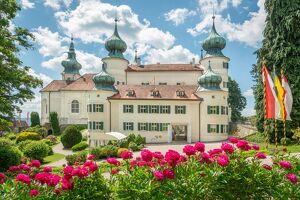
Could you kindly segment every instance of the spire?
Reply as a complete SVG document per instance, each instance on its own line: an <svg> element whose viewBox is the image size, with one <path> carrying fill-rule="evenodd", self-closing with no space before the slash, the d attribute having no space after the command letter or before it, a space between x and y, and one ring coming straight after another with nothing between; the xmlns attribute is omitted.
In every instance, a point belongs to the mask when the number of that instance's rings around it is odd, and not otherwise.
<svg viewBox="0 0 300 200"><path fill-rule="evenodd" d="M80 63L76 60L76 56L74 44L73 39L73 34L71 37L71 40L69 48L68 55L67 59L62 61L61 63L64 68L64 73L73 74L79 74L79 71L82 67Z"/></svg>
<svg viewBox="0 0 300 200"><path fill-rule="evenodd" d="M115 20L114 34L115 36L120 37L118 31L117 25L118 21L117 17L115 17L114 22Z"/></svg>

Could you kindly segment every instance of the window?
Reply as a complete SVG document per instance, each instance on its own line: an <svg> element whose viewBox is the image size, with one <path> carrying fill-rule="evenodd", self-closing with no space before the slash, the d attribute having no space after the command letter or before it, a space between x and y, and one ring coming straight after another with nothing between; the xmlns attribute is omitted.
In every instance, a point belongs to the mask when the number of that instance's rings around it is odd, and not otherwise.
<svg viewBox="0 0 300 200"><path fill-rule="evenodd" d="M228 107L226 107L226 115L228 115Z"/></svg>
<svg viewBox="0 0 300 200"><path fill-rule="evenodd" d="M226 114L226 107L225 106L221 106L221 114L224 115Z"/></svg>
<svg viewBox="0 0 300 200"><path fill-rule="evenodd" d="M138 105L138 112L141 113L148 113L148 106L146 105Z"/></svg>
<svg viewBox="0 0 300 200"><path fill-rule="evenodd" d="M134 95L135 97L135 91L133 90L128 90L127 96L133 97Z"/></svg>
<svg viewBox="0 0 300 200"><path fill-rule="evenodd" d="M227 68L229 68L229 64L225 62L223 62L223 68L229 69Z"/></svg>
<svg viewBox="0 0 300 200"><path fill-rule="evenodd" d="M134 130L134 123L132 122L123 122L123 129L124 131L129 130Z"/></svg>
<svg viewBox="0 0 300 200"><path fill-rule="evenodd" d="M104 128L104 123L103 122L89 121L88 124L88 129L91 130L103 130Z"/></svg>
<svg viewBox="0 0 300 200"><path fill-rule="evenodd" d="M149 85L149 82L142 82L141 85Z"/></svg>
<svg viewBox="0 0 300 200"><path fill-rule="evenodd" d="M160 126L160 131L168 131L168 127L169 123L161 123Z"/></svg>
<svg viewBox="0 0 300 200"><path fill-rule="evenodd" d="M181 83L179 82L177 82L177 85L181 85Z"/></svg>
<svg viewBox="0 0 300 200"><path fill-rule="evenodd" d="M87 112L103 112L104 106L103 104L88 104L87 107Z"/></svg>
<svg viewBox="0 0 300 200"><path fill-rule="evenodd" d="M150 131L158 131L159 129L158 130L159 123L150 123Z"/></svg>
<svg viewBox="0 0 300 200"><path fill-rule="evenodd" d="M79 102L77 100L73 100L71 104L71 112L74 113L79 113Z"/></svg>
<svg viewBox="0 0 300 200"><path fill-rule="evenodd" d="M226 88L228 88L228 82L223 81L225 82L223 82L223 87Z"/></svg>
<svg viewBox="0 0 300 200"><path fill-rule="evenodd" d="M208 106L207 109L207 113L210 114L219 114L219 106Z"/></svg>
<svg viewBox="0 0 300 200"><path fill-rule="evenodd" d="M175 114L186 114L186 106L175 106Z"/></svg>
<svg viewBox="0 0 300 200"><path fill-rule="evenodd" d="M150 105L149 108L149 113L159 113L159 106L157 105Z"/></svg>
<svg viewBox="0 0 300 200"><path fill-rule="evenodd" d="M159 96L159 91L156 89L153 90L151 95L155 97Z"/></svg>
<svg viewBox="0 0 300 200"><path fill-rule="evenodd" d="M160 113L167 114L165 113L170 114L170 106L166 105L162 105L161 107L160 105Z"/></svg>
<svg viewBox="0 0 300 200"><path fill-rule="evenodd" d="M178 90L177 92L176 90L176 95L180 97L186 96L185 95L185 91L183 90Z"/></svg>
<svg viewBox="0 0 300 200"><path fill-rule="evenodd" d="M133 105L123 105L123 112L126 113L133 113L133 108L134 110Z"/></svg>
<svg viewBox="0 0 300 200"><path fill-rule="evenodd" d="M138 123L138 130L141 131L147 131L148 129L148 123Z"/></svg>
<svg viewBox="0 0 300 200"><path fill-rule="evenodd" d="M228 125L222 125L224 124L220 125L221 129L221 133L228 133Z"/></svg>
<svg viewBox="0 0 300 200"><path fill-rule="evenodd" d="M210 133L219 133L219 125L217 124L208 124L207 127L207 132Z"/></svg>
<svg viewBox="0 0 300 200"><path fill-rule="evenodd" d="M159 85L167 85L167 82L160 82Z"/></svg>

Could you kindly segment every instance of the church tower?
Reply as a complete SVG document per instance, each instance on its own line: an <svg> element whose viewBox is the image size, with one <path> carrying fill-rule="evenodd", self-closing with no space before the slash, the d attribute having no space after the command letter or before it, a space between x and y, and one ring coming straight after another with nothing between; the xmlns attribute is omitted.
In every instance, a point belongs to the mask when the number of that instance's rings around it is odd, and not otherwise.
<svg viewBox="0 0 300 200"><path fill-rule="evenodd" d="M106 71L110 74L115 78L117 86L118 85L123 85L127 83L125 71L129 63L127 59L125 59L123 53L126 51L127 47L126 43L123 41L118 32L118 21L119 20L115 19L115 26L113 35L105 42L105 47L108 52L108 56L102 59L103 63L107 66Z"/></svg>
<svg viewBox="0 0 300 200"><path fill-rule="evenodd" d="M73 81L79 78L80 76L79 70L83 67L81 65L76 59L76 55L73 41L73 37L72 36L70 46L69 48L68 55L67 59L62 61L61 63L64 68L64 70L62 73L62 80L66 80Z"/></svg>

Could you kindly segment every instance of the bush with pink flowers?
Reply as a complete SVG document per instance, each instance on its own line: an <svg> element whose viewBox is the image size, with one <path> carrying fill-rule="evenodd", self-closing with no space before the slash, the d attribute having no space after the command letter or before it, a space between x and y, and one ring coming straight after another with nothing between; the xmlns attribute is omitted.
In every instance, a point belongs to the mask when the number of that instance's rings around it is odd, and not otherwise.
<svg viewBox="0 0 300 200"><path fill-rule="evenodd" d="M300 172L299 160L290 156L277 154L272 156L273 163L266 162L268 155L260 151L258 146L255 146L244 140L231 139L228 143L223 143L220 148L206 151L204 143L197 143L193 145L188 145L183 148L183 154L173 150L169 150L164 154L144 149L139 157L134 158L132 152L124 151L121 155L122 159L110 158L105 161L107 179L103 177L104 168L93 161L94 156L89 156L87 161L64 167L58 173L54 173L51 167L41 167L39 161L33 161L28 164L22 164L18 166L11 166L7 174L0 174L0 196L6 199L28 199L32 198L41 199L164 199L259 199L300 199L300 186L298 179Z"/></svg>

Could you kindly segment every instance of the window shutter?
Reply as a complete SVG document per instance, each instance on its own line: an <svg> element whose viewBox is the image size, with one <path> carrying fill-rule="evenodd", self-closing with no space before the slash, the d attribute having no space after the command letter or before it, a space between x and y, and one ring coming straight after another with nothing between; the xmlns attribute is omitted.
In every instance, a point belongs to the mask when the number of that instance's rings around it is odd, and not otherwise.
<svg viewBox="0 0 300 200"><path fill-rule="evenodd" d="M210 124L207 124L207 132L210 133Z"/></svg>
<svg viewBox="0 0 300 200"><path fill-rule="evenodd" d="M91 112L96 112L96 104L92 104L93 106L93 111Z"/></svg>
<svg viewBox="0 0 300 200"><path fill-rule="evenodd" d="M127 123L123 122L123 130L127 130L124 128L126 128L126 124Z"/></svg>
<svg viewBox="0 0 300 200"><path fill-rule="evenodd" d="M104 110L104 106L105 105L101 104L100 109L101 112L105 111Z"/></svg>
<svg viewBox="0 0 300 200"><path fill-rule="evenodd" d="M158 130L161 131L162 131L162 123L157 123L158 127Z"/></svg>
<svg viewBox="0 0 300 200"><path fill-rule="evenodd" d="M150 112L149 111L149 105L145 105L145 109L146 107L145 112L146 113Z"/></svg>
<svg viewBox="0 0 300 200"><path fill-rule="evenodd" d="M217 109L217 114L219 114L219 108L221 107L217 106L216 105Z"/></svg>
<svg viewBox="0 0 300 200"><path fill-rule="evenodd" d="M211 110L209 104L207 107L207 114L211 114L210 111Z"/></svg>
<svg viewBox="0 0 300 200"><path fill-rule="evenodd" d="M126 109L126 105L123 105L123 112L124 114L126 110L124 109Z"/></svg>
<svg viewBox="0 0 300 200"><path fill-rule="evenodd" d="M130 112L133 113L134 112L134 108L132 104L130 107Z"/></svg>
<svg viewBox="0 0 300 200"><path fill-rule="evenodd" d="M156 105L156 113L159 113L159 105Z"/></svg>
<svg viewBox="0 0 300 200"><path fill-rule="evenodd" d="M138 131L140 131L140 125L142 124L138 123Z"/></svg>
<svg viewBox="0 0 300 200"><path fill-rule="evenodd" d="M186 114L186 106L183 106L183 114Z"/></svg>
<svg viewBox="0 0 300 200"><path fill-rule="evenodd" d="M146 125L146 130L149 131L149 123L145 123Z"/></svg>
<svg viewBox="0 0 300 200"><path fill-rule="evenodd" d="M104 128L104 122L101 122L100 125L100 129L103 130Z"/></svg>
<svg viewBox="0 0 300 200"><path fill-rule="evenodd" d="M97 122L93 121L93 130L97 129L96 128L96 123Z"/></svg>
<svg viewBox="0 0 300 200"><path fill-rule="evenodd" d="M132 132L134 129L134 124L135 123L131 122L131 128Z"/></svg>
<svg viewBox="0 0 300 200"><path fill-rule="evenodd" d="M141 106L139 104L138 106L138 113L140 113L140 110Z"/></svg>
<svg viewBox="0 0 300 200"><path fill-rule="evenodd" d="M175 114L178 114L178 106L175 106Z"/></svg>
<svg viewBox="0 0 300 200"><path fill-rule="evenodd" d="M226 115L228 115L228 107L226 107Z"/></svg>
<svg viewBox="0 0 300 200"><path fill-rule="evenodd" d="M217 131L218 134L219 132L219 124L216 125Z"/></svg>
<svg viewBox="0 0 300 200"><path fill-rule="evenodd" d="M170 114L171 113L170 106L167 106L168 110L168 114Z"/></svg>
<svg viewBox="0 0 300 200"><path fill-rule="evenodd" d="M160 113L162 113L162 106L160 106Z"/></svg>
<svg viewBox="0 0 300 200"><path fill-rule="evenodd" d="M221 133L225 132L224 131L224 125L221 125Z"/></svg>

